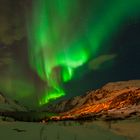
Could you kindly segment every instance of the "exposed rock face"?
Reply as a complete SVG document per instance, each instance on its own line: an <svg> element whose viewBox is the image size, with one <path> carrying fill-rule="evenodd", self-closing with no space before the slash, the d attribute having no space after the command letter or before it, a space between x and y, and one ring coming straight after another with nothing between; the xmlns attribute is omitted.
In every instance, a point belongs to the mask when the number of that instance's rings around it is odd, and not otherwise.
<svg viewBox="0 0 140 140"><path fill-rule="evenodd" d="M64 113L64 115L68 115L67 114L71 115L78 114L78 116L89 115L87 114L105 112L107 113L107 111L124 109L125 107L125 111L129 109L133 106L133 107L136 106L140 105L140 88L133 87L133 88L117 90L118 91L111 91L111 93L109 93L109 96L105 96L101 99L97 100L93 102L88 102L80 107L76 108L73 108L73 109L69 111ZM97 93L95 93L95 98L96 96ZM140 113L140 110L136 110L139 111Z"/></svg>
<svg viewBox="0 0 140 140"><path fill-rule="evenodd" d="M49 106L48 105L47 111L60 113L68 111L74 108L80 107L86 104L90 103L94 103L109 96L111 95L109 94L113 95L113 91L114 92L116 92L120 90L131 88L133 87L140 88L140 80L130 80L132 81L127 81L115 82L109 83L104 86L100 89L94 90L90 92L89 91L86 95L82 96L78 96L71 99L60 102L60 103ZM115 94L117 93L114 93Z"/></svg>
<svg viewBox="0 0 140 140"><path fill-rule="evenodd" d="M121 89L135 87L140 88L140 80L131 80L129 81L128 81L114 82L106 84L104 87L101 88L104 90L112 91L121 90Z"/></svg>
<svg viewBox="0 0 140 140"><path fill-rule="evenodd" d="M109 83L107 84L100 89L92 91L83 96L76 97L72 99L65 101L62 102L52 107L52 111L61 112L61 119L76 118L95 116L99 115L103 117L103 116L118 117L126 117L132 114L136 114L136 113L140 114L140 80L131 80L133 81L128 81Z"/></svg>
<svg viewBox="0 0 140 140"><path fill-rule="evenodd" d="M0 94L0 112L11 111L26 111L28 110L24 107L20 105L15 101L12 100L5 96L1 93Z"/></svg>
<svg viewBox="0 0 140 140"><path fill-rule="evenodd" d="M78 96L68 100L62 101L60 103L51 105L47 107L47 111L52 112L59 113L67 111L73 108L82 106L86 101L87 100L87 96L86 95L84 96Z"/></svg>

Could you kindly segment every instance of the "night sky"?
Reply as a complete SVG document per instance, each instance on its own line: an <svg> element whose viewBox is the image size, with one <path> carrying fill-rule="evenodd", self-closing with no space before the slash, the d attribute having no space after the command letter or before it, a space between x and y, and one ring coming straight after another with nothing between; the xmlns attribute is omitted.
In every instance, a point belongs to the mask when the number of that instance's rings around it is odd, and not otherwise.
<svg viewBox="0 0 140 140"><path fill-rule="evenodd" d="M85 0L36 0L31 1L27 0L0 0L0 91L4 94L18 101L26 106L33 108L39 107L45 104L58 101L72 97L85 94L88 91L99 88L109 82L116 81L140 79L140 0Z"/></svg>

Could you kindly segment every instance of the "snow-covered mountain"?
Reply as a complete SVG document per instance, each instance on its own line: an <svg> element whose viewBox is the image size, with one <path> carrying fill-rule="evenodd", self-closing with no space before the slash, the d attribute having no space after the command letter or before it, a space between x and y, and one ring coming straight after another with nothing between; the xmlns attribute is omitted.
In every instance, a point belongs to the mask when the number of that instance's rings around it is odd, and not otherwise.
<svg viewBox="0 0 140 140"><path fill-rule="evenodd" d="M24 107L20 105L19 105L17 101L12 100L9 98L5 96L1 93L0 94L0 112L13 111L11 112L18 111L26 111L28 110Z"/></svg>
<svg viewBox="0 0 140 140"><path fill-rule="evenodd" d="M130 81L125 81L109 83L104 86L101 88L90 92L83 96L79 96L59 103L55 105L49 107L49 111L56 112L60 112L61 114L61 119L76 118L87 117L101 115L99 116L122 117L126 117L132 114L136 114L136 113L140 114L140 80L132 80Z"/></svg>

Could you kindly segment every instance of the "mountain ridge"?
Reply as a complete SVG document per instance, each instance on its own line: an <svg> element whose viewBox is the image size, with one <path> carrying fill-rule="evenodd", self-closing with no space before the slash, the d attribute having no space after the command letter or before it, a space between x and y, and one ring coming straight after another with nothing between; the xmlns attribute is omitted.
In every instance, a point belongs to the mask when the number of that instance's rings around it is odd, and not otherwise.
<svg viewBox="0 0 140 140"><path fill-rule="evenodd" d="M103 117L103 116L118 117L125 117L130 115L131 114L136 113L140 114L140 80L129 80L131 81L127 81L113 82L109 83L100 88L101 89L94 90L82 96L75 97L69 100L64 101L57 104L52 107L50 111L56 111L60 113L60 116L52 117L52 119L59 119L57 120L64 119L75 119L88 116L90 117L99 115Z"/></svg>
<svg viewBox="0 0 140 140"><path fill-rule="evenodd" d="M0 112L12 111L16 112L17 111L27 111L27 109L23 106L18 103L18 102L7 97L2 93L0 93Z"/></svg>

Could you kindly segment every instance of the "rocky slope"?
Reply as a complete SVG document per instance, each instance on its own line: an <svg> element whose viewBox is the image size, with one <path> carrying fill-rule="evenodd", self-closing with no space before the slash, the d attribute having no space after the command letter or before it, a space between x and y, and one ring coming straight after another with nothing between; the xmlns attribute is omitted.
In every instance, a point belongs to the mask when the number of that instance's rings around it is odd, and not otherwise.
<svg viewBox="0 0 140 140"><path fill-rule="evenodd" d="M61 116L57 117L58 116L51 118L54 119L75 119L88 117L99 116L103 118L111 117L116 118L122 118L127 117L134 114L140 114L140 80L133 80L129 81L126 81L110 83L107 84L100 89L92 91L83 96L76 97L72 99L65 101L64 101L49 108L51 110L52 108L52 111L61 112Z"/></svg>
<svg viewBox="0 0 140 140"><path fill-rule="evenodd" d="M24 107L18 104L18 102L12 100L5 96L1 93L0 94L0 112L4 112L9 111L13 112L16 111L26 111L28 110Z"/></svg>

